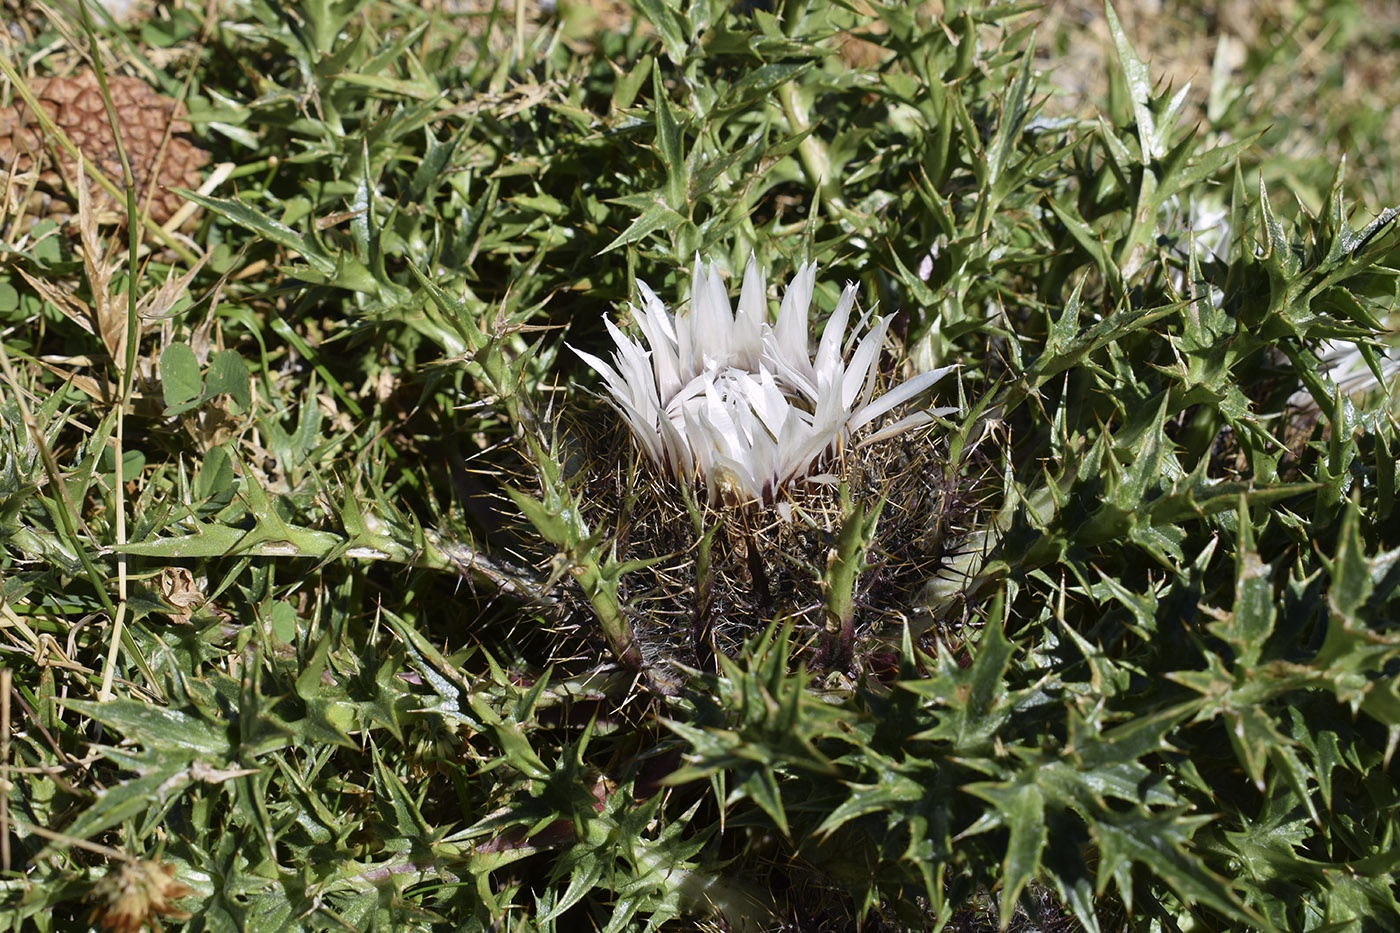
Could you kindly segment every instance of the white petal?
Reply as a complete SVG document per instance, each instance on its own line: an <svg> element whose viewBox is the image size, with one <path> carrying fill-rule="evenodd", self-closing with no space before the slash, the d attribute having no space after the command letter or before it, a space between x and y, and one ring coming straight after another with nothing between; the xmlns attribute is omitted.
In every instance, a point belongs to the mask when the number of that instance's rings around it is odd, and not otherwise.
<svg viewBox="0 0 1400 933"><path fill-rule="evenodd" d="M570 345L570 349L603 377L610 393L615 396L625 396L630 394L625 382L613 367L600 358Z"/></svg>
<svg viewBox="0 0 1400 933"><path fill-rule="evenodd" d="M677 391L671 398L666 401L665 410L673 420L678 419L683 420L686 407L692 400L703 397L711 378L706 374L702 374L688 382Z"/></svg>
<svg viewBox="0 0 1400 933"><path fill-rule="evenodd" d="M659 391L662 398L668 398L678 390L681 384L678 360L673 331L663 307L657 315L649 305L644 311L639 312L633 307L633 315L641 328L651 350L651 358Z"/></svg>
<svg viewBox="0 0 1400 933"><path fill-rule="evenodd" d="M830 373L840 365L841 346L844 340L849 317L856 295L856 286L850 282L844 289L836 307L825 326L814 364L820 380L821 373Z"/></svg>
<svg viewBox="0 0 1400 933"><path fill-rule="evenodd" d="M610 319L605 318L604 323L607 330L621 354L645 359L646 351L636 342L628 336Z"/></svg>
<svg viewBox="0 0 1400 933"><path fill-rule="evenodd" d="M631 430L634 439L656 466L666 469L667 463L667 452L658 434L655 423L648 420L627 403L619 401L616 406L623 414Z"/></svg>
<svg viewBox="0 0 1400 933"><path fill-rule="evenodd" d="M694 477L696 457L688 440L670 419L662 418L659 423L661 444L666 460L675 476L684 482L690 482Z"/></svg>
<svg viewBox="0 0 1400 933"><path fill-rule="evenodd" d="M694 298L694 283L699 280L699 258L697 254L692 281L692 300L684 314L677 314L673 318L677 341L679 375L682 382L695 378L704 369L703 358L703 348L697 345L696 310Z"/></svg>
<svg viewBox="0 0 1400 933"><path fill-rule="evenodd" d="M676 340L676 336L671 320L671 316L666 310L664 304L655 294L646 283L638 281L637 285L642 297L647 315L654 320L664 331L666 335L673 344Z"/></svg>
<svg viewBox="0 0 1400 933"><path fill-rule="evenodd" d="M845 369L842 390L842 405L848 410L852 410L863 387L866 403L872 390L876 373L875 362L878 358L888 326L888 319L879 319L873 329L865 336Z"/></svg>
<svg viewBox="0 0 1400 933"><path fill-rule="evenodd" d="M849 354L853 346L856 344L858 335L864 332L869 325L872 318L878 306L878 301L871 308L864 310L856 324L850 331L850 335L843 349L843 354ZM876 318L877 323L880 318Z"/></svg>
<svg viewBox="0 0 1400 933"><path fill-rule="evenodd" d="M859 449L904 433L913 429L933 422L936 416L940 417L957 413L961 410L956 405L915 412L861 439L854 447Z"/></svg>
<svg viewBox="0 0 1400 933"><path fill-rule="evenodd" d="M808 474L819 457L827 451L833 438L828 432L807 430L799 432L794 432L790 439L782 444L781 460L776 479L779 486Z"/></svg>
<svg viewBox="0 0 1400 933"><path fill-rule="evenodd" d="M772 375L765 369L760 371L758 387L751 402L754 411L769 434L775 439L781 437L783 426L793 412L793 407L778 387Z"/></svg>
<svg viewBox="0 0 1400 933"><path fill-rule="evenodd" d="M713 498L727 489L745 500L756 498L755 481L747 448L738 445L738 429L721 413L718 420L711 417L714 412L698 407L693 411L697 458L706 475L710 493Z"/></svg>
<svg viewBox="0 0 1400 933"><path fill-rule="evenodd" d="M790 367L810 369L811 363L807 348L808 342L809 310L813 292L816 268L814 263L807 263L800 267L785 291L779 312L775 333L778 354Z"/></svg>
<svg viewBox="0 0 1400 933"><path fill-rule="evenodd" d="M653 390L649 397L647 384L640 386L630 385L610 366L598 357L576 348L570 348L603 377L608 386L611 402L622 413L630 428L636 441L657 465L665 465L665 454L657 434L656 402Z"/></svg>
<svg viewBox="0 0 1400 933"><path fill-rule="evenodd" d="M758 268L755 256L751 254L746 268L743 285L734 319L733 348L735 365L753 371L757 371L763 351L763 336L764 326L767 322L766 299L766 286L762 275Z"/></svg>
<svg viewBox="0 0 1400 933"><path fill-rule="evenodd" d="M777 349L777 337L770 331L765 336L764 354L761 361L763 366L769 368L783 385L813 403L817 401L817 388L815 376L810 360L803 355L796 365Z"/></svg>
<svg viewBox="0 0 1400 933"><path fill-rule="evenodd" d="M852 414L849 426L851 431L855 431L897 406L915 397L931 386L942 377L956 368L950 365L913 377Z"/></svg>
<svg viewBox="0 0 1400 933"><path fill-rule="evenodd" d="M621 378L627 388L627 394L634 399L647 398L656 399L655 375L649 359L649 354L624 334L609 320L605 319L605 323L617 346L617 352L614 356L614 363Z"/></svg>
<svg viewBox="0 0 1400 933"><path fill-rule="evenodd" d="M725 365L730 359L734 321L726 294L716 266L712 262L706 276L697 254L692 280L691 319L695 344L692 348L702 367L712 362Z"/></svg>
<svg viewBox="0 0 1400 933"><path fill-rule="evenodd" d="M694 424L699 424L705 427L704 437L711 452L722 451L733 457L742 447L739 428L719 398L712 393L712 387L708 387L705 396L692 401L686 405L686 426L688 430Z"/></svg>
<svg viewBox="0 0 1400 933"><path fill-rule="evenodd" d="M723 433L726 439L724 449L735 457L752 442L752 413L746 403L747 388L743 383L742 374L728 374L722 388L712 382L706 388L703 411Z"/></svg>

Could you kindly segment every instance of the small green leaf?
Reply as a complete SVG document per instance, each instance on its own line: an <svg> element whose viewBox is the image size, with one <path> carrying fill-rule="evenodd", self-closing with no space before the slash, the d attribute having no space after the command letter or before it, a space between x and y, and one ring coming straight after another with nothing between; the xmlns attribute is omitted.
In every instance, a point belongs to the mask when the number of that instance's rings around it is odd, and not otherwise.
<svg viewBox="0 0 1400 933"><path fill-rule="evenodd" d="M72 699L64 701L64 705L110 728L119 735L143 746L149 750L174 752L192 757L196 755L210 756L222 761L232 752L227 724L212 723L194 709L179 710L126 698L114 698L102 703Z"/></svg>
<svg viewBox="0 0 1400 933"><path fill-rule="evenodd" d="M295 608L284 600L273 603L268 614L268 624L273 635L283 643L289 645L296 645L297 623L297 614Z"/></svg>
<svg viewBox="0 0 1400 933"><path fill-rule="evenodd" d="M316 243L284 224L265 215L239 200L209 197L181 189L174 189L182 196L233 221L272 242L290 249L305 259L316 272L328 276L336 273L336 262Z"/></svg>
<svg viewBox="0 0 1400 933"><path fill-rule="evenodd" d="M634 63L630 71L624 72L619 66L613 65L616 74L610 109L614 111L624 110L632 106L641 87L651 73L654 63L654 57L646 54L638 62Z"/></svg>
<svg viewBox="0 0 1400 933"><path fill-rule="evenodd" d="M1013 647L1005 637L1003 630L1006 594L1003 589L994 599L988 615L987 623L980 637L972 666L968 673L968 690L965 714L971 733L979 732L986 725L985 720L991 717L999 702L1007 694L1003 676L1012 655Z"/></svg>
<svg viewBox="0 0 1400 933"><path fill-rule="evenodd" d="M551 921L573 906L595 887L602 878L607 861L601 852L579 846L571 854L573 863L568 887L550 912L541 918L541 922Z"/></svg>
<svg viewBox="0 0 1400 933"><path fill-rule="evenodd" d="M163 397L168 412L174 414L189 408L193 402L201 397L203 384L197 359L193 351L187 344L176 342L167 347L161 356L159 365Z"/></svg>
<svg viewBox="0 0 1400 933"><path fill-rule="evenodd" d="M680 64L686 56L687 44L677 14L673 11L672 4L662 0L638 0L638 5L645 16L655 28L661 39L668 58L675 64Z"/></svg>
<svg viewBox="0 0 1400 933"><path fill-rule="evenodd" d="M1207 905L1238 922L1266 926L1257 912L1242 905L1225 879L1210 871L1186 846L1192 835L1210 816L1187 816L1181 813L1149 813L1138 809L1120 814L1105 810L1096 813L1090 822L1091 832L1098 843L1100 856L1097 872L1097 888L1101 894L1111 879L1115 882L1128 910L1132 911L1132 865L1140 862L1187 902Z"/></svg>
<svg viewBox="0 0 1400 933"><path fill-rule="evenodd" d="M790 836L791 832L776 777L772 769L762 765L753 766L747 778L740 784L743 790L773 821L778 830L785 836Z"/></svg>
<svg viewBox="0 0 1400 933"><path fill-rule="evenodd" d="M190 773L190 759L167 759L155 769L108 787L95 802L64 827L65 836L80 839L87 839L111 827L136 818L151 808L154 801L162 797L168 800L191 782Z"/></svg>
<svg viewBox="0 0 1400 933"><path fill-rule="evenodd" d="M1341 536L1336 556L1331 563L1332 584L1329 590L1329 601L1334 612L1343 620L1352 620L1369 597L1372 590L1370 572L1359 530L1358 510L1355 502L1349 502L1344 509Z"/></svg>
<svg viewBox="0 0 1400 933"><path fill-rule="evenodd" d="M209 450L196 476L194 487L194 495L197 503L204 503L212 506L216 503L220 503L214 511L231 501L235 479L231 459L224 447L214 447Z"/></svg>
<svg viewBox="0 0 1400 933"><path fill-rule="evenodd" d="M1251 514L1242 495L1238 516L1240 535L1237 550L1236 586L1233 611L1228 626L1220 631L1240 653L1241 663L1252 667L1260 657L1264 644L1272 633L1277 610L1269 565L1263 562L1255 548Z"/></svg>
<svg viewBox="0 0 1400 933"><path fill-rule="evenodd" d="M1159 138L1150 105L1152 98L1152 87L1147 67L1137 55L1115 11L1111 2L1105 2L1105 14L1110 32L1131 99L1144 161L1161 157L1166 151Z"/></svg>
<svg viewBox="0 0 1400 933"><path fill-rule="evenodd" d="M237 351L229 349L216 353L210 358L205 387L208 396L227 394L237 403L242 411L248 411L251 406L250 375L246 363Z"/></svg>
<svg viewBox="0 0 1400 933"><path fill-rule="evenodd" d="M653 205L638 215L626 229L600 251L601 255L623 246L638 242L651 233L664 227L675 228L686 222L685 218L659 199Z"/></svg>
<svg viewBox="0 0 1400 933"><path fill-rule="evenodd" d="M655 143L667 180L665 192L665 201L674 211L683 212L687 205L688 169L685 157L683 128L671 104L659 71L653 70L653 99L655 126Z"/></svg>
<svg viewBox="0 0 1400 933"><path fill-rule="evenodd" d="M987 783L967 785L965 790L991 803L995 808L995 819L1009 830L1009 838L1002 868L999 908L1001 917L1011 917L1021 893L1039 871L1041 855L1047 840L1047 829L1045 821L1045 797L1035 782L1039 767L1020 771L1015 781L1002 784Z"/></svg>
<svg viewBox="0 0 1400 933"><path fill-rule="evenodd" d="M572 526L556 512L551 510L548 505L518 490L508 487L506 491L526 518L541 536L557 547L568 547L578 543L575 535L571 535Z"/></svg>

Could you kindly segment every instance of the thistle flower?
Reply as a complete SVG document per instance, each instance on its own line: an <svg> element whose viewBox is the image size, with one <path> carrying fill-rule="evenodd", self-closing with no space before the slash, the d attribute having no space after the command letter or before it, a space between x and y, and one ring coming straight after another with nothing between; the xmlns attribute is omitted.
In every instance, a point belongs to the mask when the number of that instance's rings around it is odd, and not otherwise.
<svg viewBox="0 0 1400 933"><path fill-rule="evenodd" d="M848 283L825 327L814 356L809 352L808 325L816 272L815 263L802 264L786 290L775 323L769 321L766 284L754 258L749 259L737 308L732 311L725 287L713 262L706 272L697 255L693 273L689 312L674 317L646 284L638 282L643 308L630 307L647 346L633 340L609 319L604 322L617 348L610 363L581 350L574 351L604 377L611 400L627 421L635 443L657 467L683 482L704 482L711 500L772 505L796 483L830 481L818 472L845 450L855 436L892 410L921 394L955 367L949 366L918 375L876 398L877 364L889 321L879 317L859 341L847 332L857 287ZM941 408L915 412L857 440L858 447L891 437L958 409Z"/></svg>
<svg viewBox="0 0 1400 933"><path fill-rule="evenodd" d="M133 860L116 864L93 888L88 897L95 903L89 922L96 921L104 931L115 933L139 933L148 923L160 930L157 917L162 916L178 921L190 918L190 914L175 907L172 901L194 894L193 890L174 879L175 866L152 860Z"/></svg>

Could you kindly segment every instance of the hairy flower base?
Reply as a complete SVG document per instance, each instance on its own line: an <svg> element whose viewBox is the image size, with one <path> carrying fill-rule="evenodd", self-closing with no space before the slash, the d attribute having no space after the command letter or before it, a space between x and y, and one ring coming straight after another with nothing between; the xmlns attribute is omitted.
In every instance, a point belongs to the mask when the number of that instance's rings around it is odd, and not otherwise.
<svg viewBox="0 0 1400 933"><path fill-rule="evenodd" d="M827 484L800 484L788 489L776 509L757 510L706 504L703 492L689 509L681 502L687 495L669 475L639 469L635 458L647 459L617 425L600 424L590 412L589 421L570 430L575 453L589 464L579 469L579 496L591 527L610 525L626 515L625 528L610 545L616 560L645 566L645 572L624 576L621 596L635 611L629 616L642 667L658 684L685 681L685 668L712 669L715 656L737 656L745 640L773 621L791 622L798 635L797 653L811 669L825 669L818 658L830 561L844 522L839 489ZM949 462L941 432L928 430L901 442L876 445L842 461L839 479L870 509L884 499L867 558L868 569L859 575L851 594L855 608L852 670L866 670L869 652L888 650L887 639L908 621L916 634L932 629L958 643L958 625L944 629L963 604L953 597L934 605L924 595L931 581L957 588L969 536L988 525L985 504L999 487L995 461L964 445L958 462Z"/></svg>
<svg viewBox="0 0 1400 933"><path fill-rule="evenodd" d="M611 400L628 422L634 442L656 466L683 482L704 482L711 501L772 504L795 483L828 480L820 471L850 444L855 435L892 410L924 392L954 367L945 367L919 375L875 398L879 355L889 322L878 317L851 352L857 335L846 336L857 288L848 283L825 327L815 355L809 352L807 337L816 270L812 262L801 266L785 292L775 323L768 320L766 283L751 256L737 307L733 309L714 263L706 271L696 256L689 313L674 317L646 284L638 282L643 308L630 308L641 329L646 347L626 335L610 320L604 322L617 348L610 363L581 350L574 351L602 375ZM894 436L957 409L944 408L914 413L860 439L858 446Z"/></svg>

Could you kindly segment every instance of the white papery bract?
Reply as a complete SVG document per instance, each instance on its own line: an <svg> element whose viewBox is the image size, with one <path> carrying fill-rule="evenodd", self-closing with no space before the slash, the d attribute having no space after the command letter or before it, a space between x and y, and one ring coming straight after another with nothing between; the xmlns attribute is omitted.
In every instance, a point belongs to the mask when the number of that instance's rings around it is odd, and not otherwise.
<svg viewBox="0 0 1400 933"><path fill-rule="evenodd" d="M801 266L786 289L775 324L769 321L766 284L754 258L749 259L737 308L731 311L728 295L713 262L707 271L696 256L689 311L674 318L648 286L638 282L643 307L631 309L646 345L633 340L610 320L604 322L617 348L610 362L575 348L576 353L603 376L611 400L627 420L635 443L658 467L684 482L704 480L712 501L774 504L793 483L827 479L817 473L852 441L855 434L923 392L955 367L943 367L914 377L875 398L879 358L889 321L877 318L859 342L846 336L857 288L849 282L826 324L814 356L809 352L808 331L816 268L811 262ZM857 440L858 447L897 435L957 408L918 411Z"/></svg>

